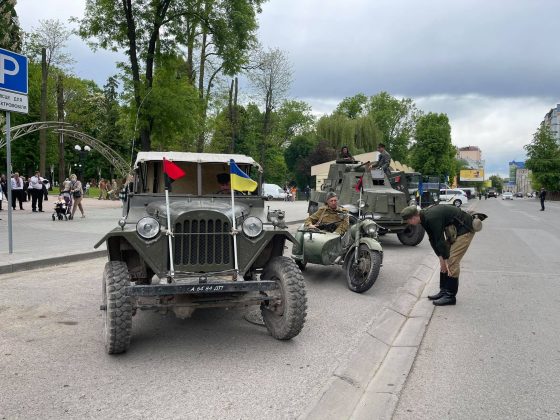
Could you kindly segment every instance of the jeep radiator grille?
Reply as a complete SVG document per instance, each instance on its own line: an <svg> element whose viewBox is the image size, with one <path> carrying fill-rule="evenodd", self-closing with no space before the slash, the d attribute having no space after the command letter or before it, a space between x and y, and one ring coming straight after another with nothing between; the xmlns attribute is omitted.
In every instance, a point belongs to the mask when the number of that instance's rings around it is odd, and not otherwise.
<svg viewBox="0 0 560 420"><path fill-rule="evenodd" d="M232 247L231 226L229 222L219 219L198 219L196 220L186 220L175 224L174 257L174 264L178 265L191 266L186 270L191 271L197 266L220 265L231 265L232 253Z"/></svg>

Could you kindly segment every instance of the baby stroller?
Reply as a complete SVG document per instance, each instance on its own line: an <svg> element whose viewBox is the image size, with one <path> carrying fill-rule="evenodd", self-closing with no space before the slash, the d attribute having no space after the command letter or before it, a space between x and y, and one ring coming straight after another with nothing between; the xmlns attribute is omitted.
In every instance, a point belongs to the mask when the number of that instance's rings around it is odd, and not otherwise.
<svg viewBox="0 0 560 420"><path fill-rule="evenodd" d="M63 194L62 198L65 200L61 201L59 197L59 201L55 202L54 209L52 216L52 221L59 220L67 220L71 214L72 200L70 195Z"/></svg>

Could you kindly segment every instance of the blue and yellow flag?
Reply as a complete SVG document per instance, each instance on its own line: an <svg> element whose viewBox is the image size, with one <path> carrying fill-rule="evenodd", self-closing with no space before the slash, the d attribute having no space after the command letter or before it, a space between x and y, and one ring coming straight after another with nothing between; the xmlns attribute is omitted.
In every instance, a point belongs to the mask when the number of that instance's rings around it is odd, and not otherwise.
<svg viewBox="0 0 560 420"><path fill-rule="evenodd" d="M230 159L230 184L232 189L239 191L248 191L252 192L257 188L258 184L253 180L244 172L237 166L233 159Z"/></svg>

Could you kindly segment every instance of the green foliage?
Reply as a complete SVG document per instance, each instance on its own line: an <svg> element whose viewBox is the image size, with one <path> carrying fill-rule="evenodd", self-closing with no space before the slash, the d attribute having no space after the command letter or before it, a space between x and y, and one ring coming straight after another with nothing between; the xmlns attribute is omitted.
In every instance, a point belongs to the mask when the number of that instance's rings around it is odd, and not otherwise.
<svg viewBox="0 0 560 420"><path fill-rule="evenodd" d="M402 163L409 163L408 152L414 131L417 118L421 115L412 99L408 98L398 99L393 97L386 92L382 92L371 97L367 106L367 114L375 120L376 125L381 132L382 138L381 142L385 144L393 159Z"/></svg>
<svg viewBox="0 0 560 420"><path fill-rule="evenodd" d="M284 152L284 157L287 167L291 174L290 179L295 180L297 185L304 187L310 183L311 177L311 162L310 157L317 145L317 141L309 136L301 135L294 138L290 145Z"/></svg>
<svg viewBox="0 0 560 420"><path fill-rule="evenodd" d="M19 52L21 51L22 41L21 29L19 25L19 21L16 10L15 11L16 0L4 0L0 2L0 48L6 49L10 51Z"/></svg>
<svg viewBox="0 0 560 420"><path fill-rule="evenodd" d="M313 128L315 119L312 114L310 105L302 101L290 100L285 100L274 114L273 119L273 131L272 135L274 143L282 147L287 147L296 136L311 131Z"/></svg>
<svg viewBox="0 0 560 420"><path fill-rule="evenodd" d="M332 115L321 117L317 123L317 136L326 140L331 147L337 150L343 146L347 146L352 154L356 154L373 150L381 139L381 134L372 118L368 116L362 116L355 118L350 118L342 113L333 113Z"/></svg>
<svg viewBox="0 0 560 420"><path fill-rule="evenodd" d="M451 142L451 129L447 115L443 114L429 113L418 118L416 125L416 141L411 150L411 156L410 163L415 170L425 175L440 175L442 178L447 176L451 178L456 175L455 158L455 148Z"/></svg>
<svg viewBox="0 0 560 420"><path fill-rule="evenodd" d="M560 147L556 142L549 126L542 123L534 135L531 143L524 146L528 158L525 163L526 168L531 169L535 187L543 187L548 190L556 191L560 189Z"/></svg>
<svg viewBox="0 0 560 420"><path fill-rule="evenodd" d="M497 175L493 175L489 177L489 179L491 182L492 188L494 188L498 191L502 191L503 190L504 180L500 177Z"/></svg>
<svg viewBox="0 0 560 420"><path fill-rule="evenodd" d="M342 115L350 119L355 119L361 116L365 116L365 109L368 99L362 92L352 97L348 97L342 100L333 113Z"/></svg>

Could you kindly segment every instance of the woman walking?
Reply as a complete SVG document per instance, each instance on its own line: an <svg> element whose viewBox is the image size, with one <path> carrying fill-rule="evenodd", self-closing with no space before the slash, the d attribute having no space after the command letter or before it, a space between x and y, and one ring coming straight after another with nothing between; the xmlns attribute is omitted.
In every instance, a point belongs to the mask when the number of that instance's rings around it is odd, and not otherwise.
<svg viewBox="0 0 560 420"><path fill-rule="evenodd" d="M72 174L70 177L71 185L71 189L73 200L74 201L71 214L70 219L73 219L77 208L79 208L81 213L81 218L85 218L84 210L81 203L83 196L83 191L81 182L77 178L76 174Z"/></svg>

